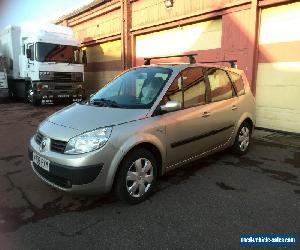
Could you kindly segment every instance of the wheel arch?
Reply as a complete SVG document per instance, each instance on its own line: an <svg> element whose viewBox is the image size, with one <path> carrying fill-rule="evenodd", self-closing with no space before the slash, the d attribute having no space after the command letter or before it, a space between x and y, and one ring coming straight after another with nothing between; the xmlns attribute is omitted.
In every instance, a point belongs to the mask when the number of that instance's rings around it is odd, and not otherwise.
<svg viewBox="0 0 300 250"><path fill-rule="evenodd" d="M151 140L146 140L144 137L144 140L135 140L138 138L132 138L120 148L114 158L110 167L111 170L109 172L107 178L106 187L107 191L111 190L114 186L117 175L120 169L120 167L126 156L138 148L143 148L151 152L155 158L157 162L158 168L158 174L159 176L163 174L165 169L163 164L164 160L163 150L163 146L160 142ZM130 142L135 141L135 144Z"/></svg>
<svg viewBox="0 0 300 250"><path fill-rule="evenodd" d="M229 144L231 146L233 145L239 129L242 123L245 122L249 122L252 127L252 133L253 131L255 126L255 122L251 114L249 113L244 113L240 118L238 121L234 131L234 133Z"/></svg>

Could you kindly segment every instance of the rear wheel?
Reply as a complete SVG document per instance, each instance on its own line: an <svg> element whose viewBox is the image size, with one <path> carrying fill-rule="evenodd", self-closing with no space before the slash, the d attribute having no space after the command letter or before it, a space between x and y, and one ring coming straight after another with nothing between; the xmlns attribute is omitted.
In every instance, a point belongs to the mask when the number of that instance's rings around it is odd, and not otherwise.
<svg viewBox="0 0 300 250"><path fill-rule="evenodd" d="M119 199L128 203L135 204L143 201L151 195L156 184L157 176L157 163L153 154L149 151L145 149L140 148L135 150L128 155L123 161L118 172L115 183L115 194Z"/></svg>
<svg viewBox="0 0 300 250"><path fill-rule="evenodd" d="M251 139L252 126L247 122L243 122L240 127L237 134L234 144L232 147L232 150L234 154L241 155L246 154L248 150L250 145Z"/></svg>

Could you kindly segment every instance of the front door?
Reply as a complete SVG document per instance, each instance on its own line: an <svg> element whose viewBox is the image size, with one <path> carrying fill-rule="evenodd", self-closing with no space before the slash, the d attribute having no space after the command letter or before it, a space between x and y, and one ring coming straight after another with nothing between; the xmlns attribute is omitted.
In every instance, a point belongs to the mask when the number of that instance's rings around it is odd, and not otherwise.
<svg viewBox="0 0 300 250"><path fill-rule="evenodd" d="M30 52L30 56L31 57L27 58L27 77L31 77L33 75L34 71L34 44L32 43L28 43L27 42L26 47Z"/></svg>
<svg viewBox="0 0 300 250"><path fill-rule="evenodd" d="M207 95L207 84L204 79L204 71L202 67L192 67L183 71L175 80L170 87L165 96L163 101L178 101L182 103L182 109L180 110L162 115L166 125L167 151L167 166L170 167L175 166L179 163L193 158L209 149L208 140L209 142L208 135L211 130L210 123L210 117L207 111L206 103Z"/></svg>

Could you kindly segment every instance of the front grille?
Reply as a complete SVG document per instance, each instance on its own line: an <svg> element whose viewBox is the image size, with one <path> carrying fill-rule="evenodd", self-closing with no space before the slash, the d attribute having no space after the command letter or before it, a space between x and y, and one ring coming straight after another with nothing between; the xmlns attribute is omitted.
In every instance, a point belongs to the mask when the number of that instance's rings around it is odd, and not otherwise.
<svg viewBox="0 0 300 250"><path fill-rule="evenodd" d="M44 178L50 182L58 186L65 188L70 188L72 186L71 181L67 179L53 174L39 167L34 164L34 168L38 174L39 174Z"/></svg>
<svg viewBox="0 0 300 250"><path fill-rule="evenodd" d="M37 132L35 136L35 140L38 145L40 145L44 137L40 132Z"/></svg>
<svg viewBox="0 0 300 250"><path fill-rule="evenodd" d="M60 153L64 153L65 148L67 144L67 142L63 141L62 141L51 139L51 145L50 147L51 151L57 152Z"/></svg>
<svg viewBox="0 0 300 250"><path fill-rule="evenodd" d="M60 153L64 153L65 148L67 144L67 142L58 140L50 139L50 150L56 152ZM44 134L43 136L40 132L37 132L35 136L35 141L39 146L44 138Z"/></svg>
<svg viewBox="0 0 300 250"><path fill-rule="evenodd" d="M72 76L73 76L72 72L54 72L54 81L63 82L71 82L73 78Z"/></svg>

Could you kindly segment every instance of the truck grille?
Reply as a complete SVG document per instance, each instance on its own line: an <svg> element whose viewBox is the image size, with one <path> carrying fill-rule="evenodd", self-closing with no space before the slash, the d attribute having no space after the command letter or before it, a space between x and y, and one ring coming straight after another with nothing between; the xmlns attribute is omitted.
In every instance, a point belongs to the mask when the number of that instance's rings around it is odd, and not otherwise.
<svg viewBox="0 0 300 250"><path fill-rule="evenodd" d="M60 90L72 89L72 85L57 85L56 84L55 89Z"/></svg>
<svg viewBox="0 0 300 250"><path fill-rule="evenodd" d="M54 72L54 81L63 82L71 82L73 78L72 76L73 76L72 72Z"/></svg>
<svg viewBox="0 0 300 250"><path fill-rule="evenodd" d="M64 153L65 148L67 144L67 142L58 140L50 139L51 141L50 146L50 150L54 152L63 153ZM38 145L40 145L44 137L40 132L37 132L35 136L35 140Z"/></svg>
<svg viewBox="0 0 300 250"><path fill-rule="evenodd" d="M57 82L82 82L83 80L83 73L79 72L53 72L53 80Z"/></svg>

